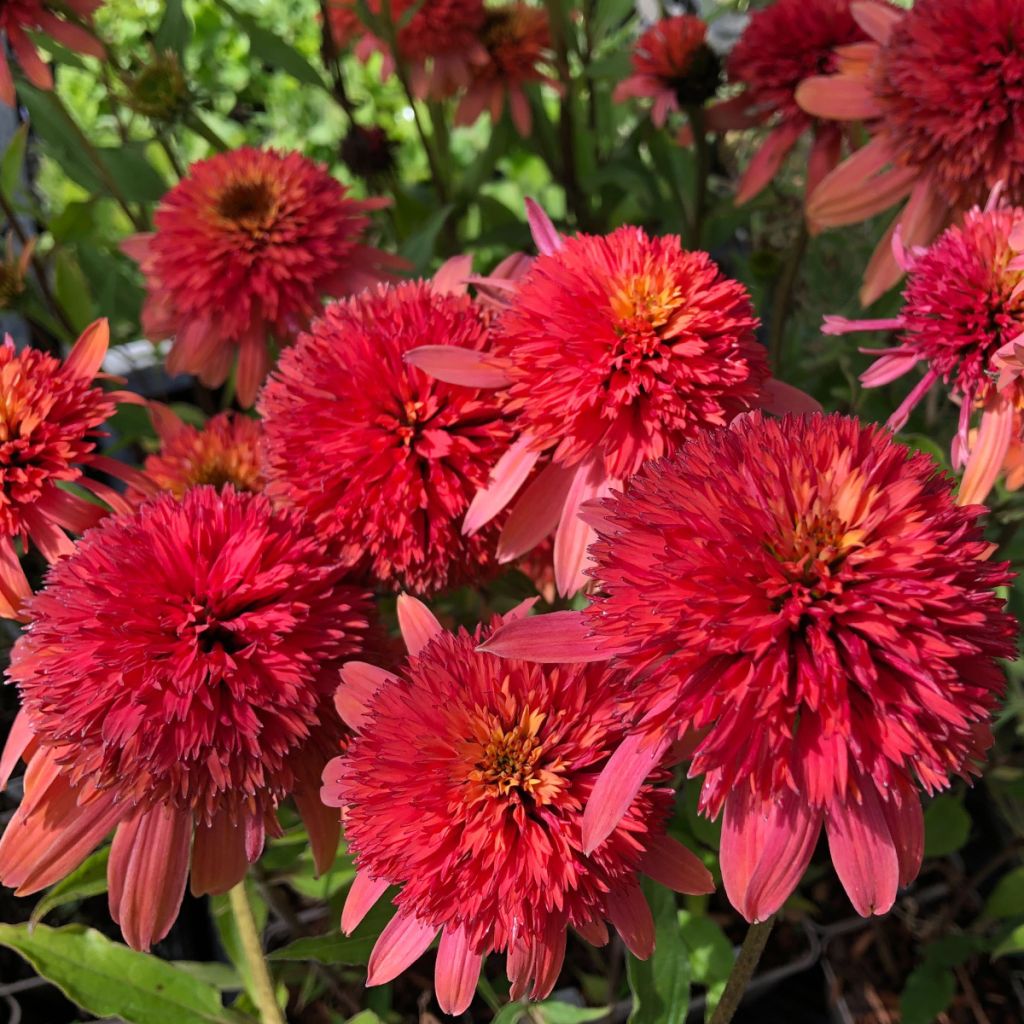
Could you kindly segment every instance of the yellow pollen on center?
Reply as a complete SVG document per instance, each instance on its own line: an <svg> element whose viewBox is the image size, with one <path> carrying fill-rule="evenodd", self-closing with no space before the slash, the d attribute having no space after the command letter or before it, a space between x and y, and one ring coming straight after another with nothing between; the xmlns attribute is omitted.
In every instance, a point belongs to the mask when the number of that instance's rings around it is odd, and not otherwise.
<svg viewBox="0 0 1024 1024"><path fill-rule="evenodd" d="M609 291L609 301L612 312L617 320L625 322L641 319L655 329L664 327L678 311L683 301L681 288L658 275L650 273L641 273L624 278Z"/></svg>

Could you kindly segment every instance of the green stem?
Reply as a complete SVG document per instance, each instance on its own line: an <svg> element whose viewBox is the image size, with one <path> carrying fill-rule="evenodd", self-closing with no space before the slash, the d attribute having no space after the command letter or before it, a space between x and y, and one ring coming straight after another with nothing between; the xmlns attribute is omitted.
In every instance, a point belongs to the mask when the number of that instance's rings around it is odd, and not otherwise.
<svg viewBox="0 0 1024 1024"><path fill-rule="evenodd" d="M252 990L251 995L258 1009L261 1024L285 1024L285 1019L277 1003L273 984L263 952L260 937L246 891L246 884L244 879L229 891L229 903L236 926L243 956L250 975Z"/></svg>
<svg viewBox="0 0 1024 1024"><path fill-rule="evenodd" d="M185 117L185 123L193 132L197 134L210 144L218 152L226 152L232 148L228 143L205 122L198 113L191 113Z"/></svg>
<svg viewBox="0 0 1024 1024"><path fill-rule="evenodd" d="M703 108L698 105L692 105L686 110L693 132L696 161L696 174L693 213L689 243L690 249L700 249L702 245L702 237L707 205L708 188L711 165L711 152L707 138L707 131Z"/></svg>
<svg viewBox="0 0 1024 1024"><path fill-rule="evenodd" d="M799 233L791 248L777 285L771 312L771 327L768 347L770 364L774 374L778 376L780 372L786 331L792 310L796 284L799 278L800 267L808 246L809 236L805 220L801 219Z"/></svg>
<svg viewBox="0 0 1024 1024"><path fill-rule="evenodd" d="M753 976L774 925L775 914L764 921L751 924L729 976L722 996L710 1020L710 1024L729 1024L739 1007L747 987Z"/></svg>

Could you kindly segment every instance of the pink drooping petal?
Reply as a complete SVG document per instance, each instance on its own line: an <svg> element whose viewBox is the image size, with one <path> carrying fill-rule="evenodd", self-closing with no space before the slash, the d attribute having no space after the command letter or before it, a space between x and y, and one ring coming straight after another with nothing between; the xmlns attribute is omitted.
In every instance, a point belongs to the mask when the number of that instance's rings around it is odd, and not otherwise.
<svg viewBox="0 0 1024 1024"><path fill-rule="evenodd" d="M779 798L767 802L752 792L749 786L741 785L730 792L725 801L721 845L721 866L723 883L730 902L749 922L763 921L776 912L794 890L809 864L821 828L822 812L809 806L803 798L788 790Z"/></svg>
<svg viewBox="0 0 1024 1024"><path fill-rule="evenodd" d="M148 257L154 233L147 232L132 235L122 239L117 246L130 258L139 264Z"/></svg>
<svg viewBox="0 0 1024 1024"><path fill-rule="evenodd" d="M823 320L822 333L831 336L838 336L851 333L900 329L903 325L903 321L899 318L891 318L852 320L845 317L833 315L826 315Z"/></svg>
<svg viewBox="0 0 1024 1024"><path fill-rule="evenodd" d="M634 883L630 885L615 886L607 895L608 918L619 934L629 951L640 960L647 960L653 951L655 935L653 918L650 909L639 885Z"/></svg>
<svg viewBox="0 0 1024 1024"><path fill-rule="evenodd" d="M710 132L721 133L726 131L737 130L753 127L764 122L765 114L752 108L749 95L741 94L726 100L709 105L705 112L705 123Z"/></svg>
<svg viewBox="0 0 1024 1024"><path fill-rule="evenodd" d="M556 462L550 462L526 488L513 507L499 537L497 555L499 562L504 563L515 559L530 551L556 530L575 474L574 470Z"/></svg>
<svg viewBox="0 0 1024 1024"><path fill-rule="evenodd" d="M924 854L924 819L920 798L916 792L909 790L902 793L899 802L892 798L881 801L882 809L895 847L899 870L899 885L902 887L910 884L919 874Z"/></svg>
<svg viewBox="0 0 1024 1024"><path fill-rule="evenodd" d="M851 14L857 23L870 38L883 45L887 44L894 28L904 16L904 12L887 4L879 3L874 0L856 0L850 6Z"/></svg>
<svg viewBox="0 0 1024 1024"><path fill-rule="evenodd" d="M236 396L239 403L243 408L250 408L255 402L257 394L269 371L270 365L269 354L263 337L248 337L240 344L236 378Z"/></svg>
<svg viewBox="0 0 1024 1024"><path fill-rule="evenodd" d="M496 463L487 486L477 492L472 500L463 520L462 531L465 536L473 535L508 505L532 471L542 453L530 435L523 435L515 441Z"/></svg>
<svg viewBox="0 0 1024 1024"><path fill-rule="evenodd" d="M938 373L933 370L929 370L914 387L889 418L886 425L894 432L899 431L906 423L911 413L939 377Z"/></svg>
<svg viewBox="0 0 1024 1024"><path fill-rule="evenodd" d="M245 848L245 829L232 820L226 812L220 811L214 815L209 824L203 823L195 824L190 889L195 896L224 894L245 878L249 864Z"/></svg>
<svg viewBox="0 0 1024 1024"><path fill-rule="evenodd" d="M1003 466L1014 431L1014 406L1000 395L982 414L977 437L967 459L963 476L956 500L958 505L971 505L983 503L991 490Z"/></svg>
<svg viewBox="0 0 1024 1024"><path fill-rule="evenodd" d="M638 865L639 870L657 882L677 892L689 894L707 894L714 891L714 881L710 872L699 858L682 844L666 834L645 841L646 849Z"/></svg>
<svg viewBox="0 0 1024 1024"><path fill-rule="evenodd" d="M735 205L740 206L757 196L774 178L785 158L801 135L804 127L800 119L784 122L769 133L758 149L743 175L734 200Z"/></svg>
<svg viewBox="0 0 1024 1024"><path fill-rule="evenodd" d="M60 526L73 533L80 534L98 524L107 513L107 509L53 485L46 485L45 490L35 504L36 510Z"/></svg>
<svg viewBox="0 0 1024 1024"><path fill-rule="evenodd" d="M321 876L330 871L336 856L341 830L341 820L337 809L325 805L320 798L320 788L317 779L314 783L307 779L304 783L298 784L293 792L293 798L307 831L313 856L316 875Z"/></svg>
<svg viewBox="0 0 1024 1024"><path fill-rule="evenodd" d="M383 984L394 979L423 954L430 945L438 931L436 927L425 924L413 915L400 910L384 929L374 946L368 962L367 986Z"/></svg>
<svg viewBox="0 0 1024 1024"><path fill-rule="evenodd" d="M506 387L512 381L505 369L482 352L451 345L424 345L406 352L403 357L406 363L421 370L437 380L461 386L490 389Z"/></svg>
<svg viewBox="0 0 1024 1024"><path fill-rule="evenodd" d="M858 76L836 75L820 75L804 79L797 87L795 97L798 104L807 114L827 120L850 121L868 120L879 116L884 112L871 86L870 79Z"/></svg>
<svg viewBox="0 0 1024 1024"><path fill-rule="evenodd" d="M106 52L102 44L84 28L70 21L60 19L50 12L44 9L38 11L35 16L41 29L47 32L54 40L72 50L102 60L106 58Z"/></svg>
<svg viewBox="0 0 1024 1024"><path fill-rule="evenodd" d="M894 903L899 883L899 864L896 850L880 800L872 784L868 782L861 787L860 803L850 796L844 801L836 799L829 806L825 822L831 858L840 879L855 909L863 916L886 913Z"/></svg>
<svg viewBox="0 0 1024 1024"><path fill-rule="evenodd" d="M340 926L343 933L347 935L352 933L388 888L388 882L383 879L371 879L366 871L359 871L352 883L343 906Z"/></svg>
<svg viewBox="0 0 1024 1024"><path fill-rule="evenodd" d="M525 203L528 222L532 236L539 252L543 255L550 255L558 251L564 246L564 242L554 225L544 210L531 198L526 198Z"/></svg>
<svg viewBox="0 0 1024 1024"><path fill-rule="evenodd" d="M22 509L22 516L27 527L30 539L47 561L53 564L63 557L70 555L74 550L74 544L55 521L44 514L38 506L32 505Z"/></svg>
<svg viewBox="0 0 1024 1024"><path fill-rule="evenodd" d="M600 918L596 918L586 923L576 926L576 930L583 939L591 945L598 947L602 947L608 943L609 939L609 935L606 924Z"/></svg>
<svg viewBox="0 0 1024 1024"><path fill-rule="evenodd" d="M8 60L6 55L0 47L0 102L9 107L14 107L16 103L16 94L15 87Z"/></svg>
<svg viewBox="0 0 1024 1024"><path fill-rule="evenodd" d="M442 294L463 294L467 289L469 276L472 272L473 257L467 253L450 258L437 270L432 279L431 284L434 290Z"/></svg>
<svg viewBox="0 0 1024 1024"><path fill-rule="evenodd" d="M147 951L169 931L177 916L184 895L192 833L192 812L158 805L138 811L119 825L112 844L108 868L110 916L119 924L125 940L134 950Z"/></svg>
<svg viewBox="0 0 1024 1024"><path fill-rule="evenodd" d="M0 759L0 791L5 789L12 773L22 755L33 739L33 733L25 709L20 708L10 728Z"/></svg>
<svg viewBox="0 0 1024 1024"><path fill-rule="evenodd" d="M447 1014L459 1016L468 1009L474 996L484 957L472 951L465 929L448 926L442 932L435 967L435 992L440 1008Z"/></svg>
<svg viewBox="0 0 1024 1024"><path fill-rule="evenodd" d="M23 31L19 28L13 26L8 29L8 41L13 50L18 63L31 84L42 91L51 91L53 87L53 79L51 70L40 56L33 43Z"/></svg>
<svg viewBox="0 0 1024 1024"><path fill-rule="evenodd" d="M565 597L575 593L586 585L588 579L583 573L589 564L588 547L596 537L595 529L580 516L580 507L585 503L607 492L609 483L602 458L597 456L579 464L565 500L560 521L555 535L554 554L554 565L556 584L559 594Z"/></svg>
<svg viewBox="0 0 1024 1024"><path fill-rule="evenodd" d="M566 925L559 919L551 916L543 935L534 941L535 950L532 962L533 983L530 995L531 999L538 1000L546 998L554 987L563 966L566 946Z"/></svg>
<svg viewBox="0 0 1024 1024"><path fill-rule="evenodd" d="M437 635L443 631L443 627L427 606L417 598L408 594L400 594L397 600L396 606L399 628L404 642L410 656L416 656Z"/></svg>
<svg viewBox="0 0 1024 1024"><path fill-rule="evenodd" d="M359 731L365 722L369 701L383 684L395 681L395 676L378 667L364 662L353 661L345 664L341 670L341 682L334 694L334 703L339 715L346 724L355 731Z"/></svg>
<svg viewBox="0 0 1024 1024"><path fill-rule="evenodd" d="M667 733L653 738L632 731L611 756L598 778L584 811L581 838L584 851L589 856L614 831L628 810L647 777L659 764L673 737Z"/></svg>
<svg viewBox="0 0 1024 1024"><path fill-rule="evenodd" d="M797 415L821 412L823 407L816 399L800 389L773 378L766 382L763 388L761 405L764 410L775 415L797 414Z"/></svg>
<svg viewBox="0 0 1024 1024"><path fill-rule="evenodd" d="M812 223L821 226L832 226L837 212L841 216L848 213L851 199L869 201L874 191L870 184L891 159L890 150L884 139L876 138L852 155L827 175L807 200L807 216Z"/></svg>
<svg viewBox="0 0 1024 1024"><path fill-rule="evenodd" d="M883 355L872 364L860 377L860 381L865 388L873 388L883 386L903 376L912 370L919 360L919 356L913 352L893 353Z"/></svg>
<svg viewBox="0 0 1024 1024"><path fill-rule="evenodd" d="M101 318L91 324L80 336L65 361L65 370L71 375L91 382L99 371L108 350L110 337L108 319Z"/></svg>
<svg viewBox="0 0 1024 1024"><path fill-rule="evenodd" d="M805 190L805 202L818 186L839 164L842 153L842 132L837 129L818 128L808 157Z"/></svg>
<svg viewBox="0 0 1024 1024"><path fill-rule="evenodd" d="M32 591L10 538L0 538L0 618L20 620L25 618L25 614L22 610L23 603L32 596Z"/></svg>
<svg viewBox="0 0 1024 1024"><path fill-rule="evenodd" d="M560 611L513 621L504 621L478 649L500 657L521 659L532 662L552 664L605 661L610 657L608 650L596 650L598 646L580 612Z"/></svg>

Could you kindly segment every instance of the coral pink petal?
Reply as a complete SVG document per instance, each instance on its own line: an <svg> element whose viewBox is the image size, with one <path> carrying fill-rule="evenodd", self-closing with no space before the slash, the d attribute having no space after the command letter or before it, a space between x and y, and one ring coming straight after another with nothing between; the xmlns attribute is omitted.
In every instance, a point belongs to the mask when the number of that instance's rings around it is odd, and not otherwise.
<svg viewBox="0 0 1024 1024"><path fill-rule="evenodd" d="M474 534L508 505L532 471L541 454L532 437L524 434L503 454L494 467L489 484L476 493L464 517L462 532L467 536Z"/></svg>
<svg viewBox="0 0 1024 1024"><path fill-rule="evenodd" d="M639 959L645 960L653 953L655 936L653 918L649 907L640 887L635 884L613 889L607 896L608 918L617 931L630 952Z"/></svg>
<svg viewBox="0 0 1024 1024"><path fill-rule="evenodd" d="M545 211L532 198L527 198L525 202L528 222L533 238L539 252L543 255L550 255L559 251L564 245L564 241Z"/></svg>
<svg viewBox="0 0 1024 1024"><path fill-rule="evenodd" d="M682 844L670 836L665 834L646 840L646 850L639 863L639 869L655 881L677 892L689 894L707 894L714 891L714 881L710 872L700 859Z"/></svg>
<svg viewBox="0 0 1024 1024"><path fill-rule="evenodd" d="M351 934L388 888L388 882L383 879L371 879L366 871L358 871L352 883L343 906L340 926L343 933L347 935Z"/></svg>
<svg viewBox="0 0 1024 1024"><path fill-rule="evenodd" d="M469 278L472 272L473 255L464 254L450 258L438 268L432 279L431 284L435 290L444 294L460 294L466 291ZM437 346L443 348L446 346Z"/></svg>
<svg viewBox="0 0 1024 1024"><path fill-rule="evenodd" d="M367 714L369 701L380 686L395 680L394 676L379 667L363 662L353 661L345 664L340 671L341 682L334 696L335 707L343 721L353 730L358 731L362 728Z"/></svg>
<svg viewBox="0 0 1024 1024"><path fill-rule="evenodd" d="M32 596L31 589L10 538L0 538L0 618L13 619L24 619L24 613L21 609L23 602Z"/></svg>
<svg viewBox="0 0 1024 1024"><path fill-rule="evenodd" d="M397 615L400 632L409 654L415 657L438 634L442 632L443 628L435 616L423 602L409 594L400 594L397 600Z"/></svg>
<svg viewBox="0 0 1024 1024"><path fill-rule="evenodd" d="M888 354L882 356L866 371L860 377L860 381L864 387L871 388L883 386L911 371L920 359L916 353L912 353Z"/></svg>
<svg viewBox="0 0 1024 1024"><path fill-rule="evenodd" d="M14 107L16 103L16 94L14 82L12 77L8 60L5 53L0 50L0 102L9 107Z"/></svg>
<svg viewBox="0 0 1024 1024"><path fill-rule="evenodd" d="M503 563L513 560L530 551L556 530L571 486L575 476L574 470L556 462L550 462L529 485L513 506L500 535L497 548L498 561Z"/></svg>
<svg viewBox="0 0 1024 1024"><path fill-rule="evenodd" d="M657 768L663 755L670 745L672 737L667 734L655 739L633 731L620 745L612 755L599 776L585 808L581 834L583 850L588 855L592 854L614 831L628 810L648 775Z"/></svg>
<svg viewBox="0 0 1024 1024"><path fill-rule="evenodd" d="M263 337L255 338L250 337L243 340L239 348L239 353L236 377L236 394L239 404L244 408L250 408L254 403L260 387L265 379L270 367L269 355Z"/></svg>
<svg viewBox="0 0 1024 1024"><path fill-rule="evenodd" d="M77 495L61 489L54 485L46 485L46 489L36 503L36 509L44 514L60 526L79 535L94 526L107 514L107 510L93 502L87 501Z"/></svg>
<svg viewBox="0 0 1024 1024"><path fill-rule="evenodd" d="M880 116L883 111L870 86L870 81L865 78L841 75L822 75L803 80L796 89L795 98L800 107L807 113L827 120L854 121L866 120Z"/></svg>
<svg viewBox="0 0 1024 1024"><path fill-rule="evenodd" d="M783 161L803 133L804 125L798 120L785 122L769 133L750 162L740 182L734 201L735 205L740 206L754 198L773 180Z"/></svg>
<svg viewBox="0 0 1024 1024"><path fill-rule="evenodd" d="M985 501L1002 467L1014 433L1015 412L1012 403L1000 396L982 415L976 441L967 458L964 474L957 496L957 503L961 505L981 504Z"/></svg>
<svg viewBox="0 0 1024 1024"><path fill-rule="evenodd" d="M374 946L368 962L367 986L383 984L394 979L423 954L430 945L438 931L437 927L428 925L411 915L400 910L384 929Z"/></svg>
<svg viewBox="0 0 1024 1024"><path fill-rule="evenodd" d="M249 866L245 848L245 828L232 821L226 811L215 814L209 824L200 823L195 826L194 835L190 889L194 896L224 894L244 878Z"/></svg>
<svg viewBox="0 0 1024 1024"><path fill-rule="evenodd" d="M826 817L826 830L832 860L838 875L855 909L863 916L886 913L895 901L900 875L897 853L879 797L871 783L867 782L861 789L861 802L857 803L851 795L844 803L837 799L830 804Z"/></svg>
<svg viewBox="0 0 1024 1024"><path fill-rule="evenodd" d="M22 514L31 540L46 560L52 564L61 558L70 555L74 550L74 544L53 519L48 516L36 505L24 507Z"/></svg>
<svg viewBox="0 0 1024 1024"><path fill-rule="evenodd" d="M128 945L137 950L147 951L169 931L177 916L184 895L192 833L192 812L157 805L137 812L119 825L112 845L108 867L110 915L117 922Z"/></svg>
<svg viewBox="0 0 1024 1024"><path fill-rule="evenodd" d="M448 926L442 931L435 967L435 984L437 1001L442 1011L450 1015L461 1015L469 1008L474 996L484 957L473 952L464 929Z"/></svg>
<svg viewBox="0 0 1024 1024"><path fill-rule="evenodd" d="M576 926L576 930L583 939L590 944L596 947L602 947L608 943L609 939L609 934L607 928L603 920L598 919L594 919L584 924Z"/></svg>
<svg viewBox="0 0 1024 1024"><path fill-rule="evenodd" d="M101 318L91 324L80 336L68 356L64 364L67 372L74 376L90 381L96 376L108 351L110 336L108 319Z"/></svg>
<svg viewBox="0 0 1024 1024"><path fill-rule="evenodd" d="M924 817L920 799L916 792L908 791L901 794L899 803L894 799L880 801L896 851L899 868L899 886L906 886L916 878L920 870L924 852Z"/></svg>
<svg viewBox="0 0 1024 1024"><path fill-rule="evenodd" d="M883 45L887 44L894 28L904 16L904 12L886 4L875 2L875 0L855 0L850 6L850 11L854 19L867 35L877 42Z"/></svg>
<svg viewBox="0 0 1024 1024"><path fill-rule="evenodd" d="M34 736L26 713L23 707L18 712L10 728L0 759L0 791L5 789L12 773L22 755Z"/></svg>
<svg viewBox="0 0 1024 1024"><path fill-rule="evenodd" d="M839 336L852 333L872 331L895 330L900 328L904 322L899 318L890 318L851 320L845 317L832 315L826 315L823 320L822 333L831 336Z"/></svg>
<svg viewBox="0 0 1024 1024"><path fill-rule="evenodd" d="M341 821L337 810L324 804L320 798L319 785L306 783L296 786L293 796L297 808L306 828L314 861L316 875L321 876L327 873L334 864L341 832Z"/></svg>
<svg viewBox="0 0 1024 1024"><path fill-rule="evenodd" d="M765 384L763 390L762 409L775 415L816 413L823 411L820 403L810 395L795 387L775 379L770 379Z"/></svg>
<svg viewBox="0 0 1024 1024"><path fill-rule="evenodd" d="M750 922L765 920L778 910L795 888L807 868L820 832L822 812L809 807L802 797L788 791L778 800L767 802L752 793L748 786L743 785L731 792L725 802L721 846L721 866L723 883L730 902Z"/></svg>
<svg viewBox="0 0 1024 1024"><path fill-rule="evenodd" d="M838 166L842 153L842 133L837 130L823 130L817 134L808 157L805 190L805 198L813 193L822 180Z"/></svg>
<svg viewBox="0 0 1024 1024"><path fill-rule="evenodd" d="M479 649L500 657L550 664L607 661L610 655L608 651L599 649L581 612L559 611L512 621L507 620L490 635Z"/></svg>
<svg viewBox="0 0 1024 1024"><path fill-rule="evenodd" d="M807 214L812 222L827 226L832 225L832 213L834 209L843 210L849 203L851 193L862 200L865 193L869 196L874 193L870 184L891 159L889 147L883 139L876 138L844 161L824 178L807 200Z"/></svg>
<svg viewBox="0 0 1024 1024"><path fill-rule="evenodd" d="M566 926L562 923L550 919L544 935L537 941L532 966L534 980L530 995L533 1000L545 999L550 993L561 971L564 961L566 945Z"/></svg>
<svg viewBox="0 0 1024 1024"><path fill-rule="evenodd" d="M54 40L72 50L101 60L106 57L106 51L100 42L85 29L73 22L62 20L46 10L40 10L36 16L40 28L47 32Z"/></svg>
<svg viewBox="0 0 1024 1024"><path fill-rule="evenodd" d="M741 94L728 100L709 106L705 112L707 130L717 133L733 130L740 130L752 127L763 122L765 115L751 110L749 95Z"/></svg>
<svg viewBox="0 0 1024 1024"><path fill-rule="evenodd" d="M51 70L42 59L29 38L21 31L12 27L8 32L8 41L15 54L19 65L31 84L42 91L51 91L53 87L53 79Z"/></svg>
<svg viewBox="0 0 1024 1024"><path fill-rule="evenodd" d="M569 596L586 586L587 580L584 571L588 563L587 552L589 545L596 537L595 529L580 516L580 508L585 503L607 491L608 481L602 458L597 457L580 463L568 491L555 537L554 552L554 566L557 590L561 596Z"/></svg>
<svg viewBox="0 0 1024 1024"><path fill-rule="evenodd" d="M938 373L933 370L929 370L914 387L889 418L886 424L888 428L894 431L899 431L905 425L910 414L914 408L921 400L939 377Z"/></svg>

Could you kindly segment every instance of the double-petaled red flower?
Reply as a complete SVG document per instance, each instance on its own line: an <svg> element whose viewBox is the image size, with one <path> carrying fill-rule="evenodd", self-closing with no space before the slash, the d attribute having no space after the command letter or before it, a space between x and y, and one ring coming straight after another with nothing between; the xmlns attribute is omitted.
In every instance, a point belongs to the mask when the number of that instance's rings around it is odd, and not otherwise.
<svg viewBox="0 0 1024 1024"><path fill-rule="evenodd" d="M919 0L907 11L873 0L859 0L850 10L873 42L840 48L837 75L806 80L796 92L800 106L813 115L838 121L867 120L873 139L823 180L808 202L808 216L819 228L860 222L907 199L889 234L883 238L866 273L862 299L867 305L895 284L903 274L891 251L892 234L898 226L906 246L927 245L951 220L982 201L996 183L1003 181L1013 202L1024 201L1024 0Z"/></svg>
<svg viewBox="0 0 1024 1024"><path fill-rule="evenodd" d="M654 947L653 921L636 876L642 872L680 892L710 892L713 879L698 858L664 833L673 795L662 784L669 774L653 764L615 830L589 855L582 851L581 818L592 787L624 733L622 713L623 679L605 665L541 665L502 660L476 650L485 633L448 635L425 606L403 595L397 610L410 657L395 675L358 662L345 666L337 707L356 734L345 755L326 766L322 794L326 803L343 808L344 834L358 871L343 912L342 928L351 931L390 885L402 887L394 901L399 910L376 943L368 966L368 984L387 983L419 957L440 931L435 977L438 1001L446 1013L462 1014L472 999L484 957L492 951L506 951L512 998L547 996L560 973L569 926L597 945L607 942L609 921L635 956L646 958Z"/></svg>
<svg viewBox="0 0 1024 1024"><path fill-rule="evenodd" d="M465 293L466 260L451 261L433 280L381 287L328 307L323 317L284 355L259 401L266 437L266 470L272 495L306 513L347 563L361 568L389 589L408 589L423 595L480 575L494 562L495 530L467 538L460 531L461 520L476 490L484 486L511 434L495 397L486 390L466 389L439 382L404 361L404 354L422 343L480 354L491 344L487 313Z"/></svg>
<svg viewBox="0 0 1024 1024"><path fill-rule="evenodd" d="M205 486L191 489L180 499L164 493L130 514L110 517L82 538L72 555L52 567L45 588L29 604L32 623L13 649L10 678L18 684L23 706L3 755L4 779L20 754L28 760L24 799L0 839L0 881L25 895L52 884L71 871L114 829L108 872L111 911L130 946L145 949L165 935L177 915L190 866L194 894L223 892L237 884L262 850L265 832L277 833L276 806L292 794L306 822L318 868L325 871L337 851L338 821L317 799L320 775L343 731L332 701L341 664L361 652L368 631L369 595L343 582L340 569L296 513L275 510L267 497Z"/></svg>
<svg viewBox="0 0 1024 1024"><path fill-rule="evenodd" d="M996 590L1011 580L1006 564L993 563L978 520L982 508L954 504L951 480L937 472L931 458L898 445L887 431L836 414L769 420L755 413L720 431L705 432L671 458L644 466L626 491L588 512L600 535L594 549L598 595L580 617L564 612L506 626L484 649L538 660L616 657L633 671L634 694L643 715L596 782L583 822L584 849L595 849L618 821L646 773L688 729L697 737L689 776L703 776L700 806L710 816L724 810L721 861L726 893L748 920L763 920L780 907L805 871L823 827L840 880L860 914L884 913L919 869L924 842L919 786L930 792L947 786L951 775L976 775L991 741L989 718L1005 687L999 659L1014 656L1017 627Z"/></svg>
<svg viewBox="0 0 1024 1024"><path fill-rule="evenodd" d="M381 279L394 260L359 243L368 225L367 212L387 204L383 199L356 201L324 168L298 154L243 148L194 163L187 177L168 192L155 212L155 232L128 239L123 248L141 265L148 291L142 319L146 334L155 341L174 337L167 361L169 372L193 372L209 387L223 384L237 360L236 393L241 404L250 406L269 368L269 342L287 345L320 309L323 297L347 295Z"/></svg>

